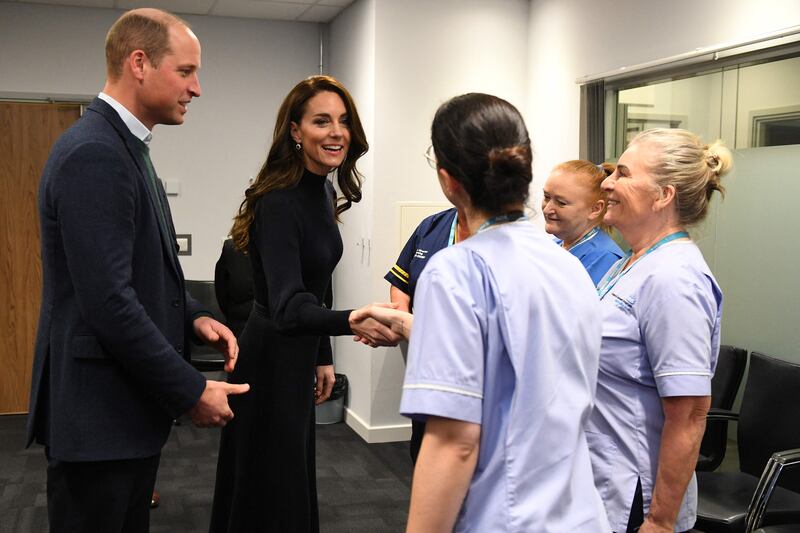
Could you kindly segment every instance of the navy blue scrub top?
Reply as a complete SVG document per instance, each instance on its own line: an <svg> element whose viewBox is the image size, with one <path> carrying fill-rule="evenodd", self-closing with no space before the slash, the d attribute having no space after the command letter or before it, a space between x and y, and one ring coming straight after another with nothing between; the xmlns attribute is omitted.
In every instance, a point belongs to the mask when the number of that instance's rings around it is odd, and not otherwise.
<svg viewBox="0 0 800 533"><path fill-rule="evenodd" d="M420 223L403 248L395 264L384 277L390 284L407 294L411 297L410 309L413 309L413 303L414 293L418 279L429 259L438 251L448 246L454 221L457 216L457 211L454 207L427 217Z"/></svg>

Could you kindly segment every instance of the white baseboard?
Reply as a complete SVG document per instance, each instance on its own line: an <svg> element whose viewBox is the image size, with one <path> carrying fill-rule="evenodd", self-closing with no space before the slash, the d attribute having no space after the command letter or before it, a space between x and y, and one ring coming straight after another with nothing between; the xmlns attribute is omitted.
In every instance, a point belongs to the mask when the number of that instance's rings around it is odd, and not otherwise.
<svg viewBox="0 0 800 533"><path fill-rule="evenodd" d="M348 408L345 408L345 422L363 439L368 443L379 443L403 441L408 441L411 436L411 425L410 421L404 424L380 426L370 426L360 417Z"/></svg>

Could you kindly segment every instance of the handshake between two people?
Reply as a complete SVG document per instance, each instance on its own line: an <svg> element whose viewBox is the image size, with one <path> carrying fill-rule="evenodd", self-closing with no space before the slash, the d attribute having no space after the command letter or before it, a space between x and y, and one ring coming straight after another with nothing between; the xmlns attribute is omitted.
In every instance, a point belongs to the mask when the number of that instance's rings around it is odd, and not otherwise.
<svg viewBox="0 0 800 533"><path fill-rule="evenodd" d="M349 320L352 331L355 335L354 340L372 347L385 346L395 346L400 341L409 339L413 322L413 314L397 309L397 304L391 303L373 303L351 312Z"/></svg>
<svg viewBox="0 0 800 533"><path fill-rule="evenodd" d="M402 340L409 340L414 315L397 309L397 304L387 303L374 303L352 311L349 317L349 323L354 335L354 340L373 347L384 346L395 346ZM235 416L228 403L228 396L247 393L250 388L249 384L234 384L218 381L208 380L199 400L188 412L194 424L198 427L223 427ZM234 369L239 351L237 340L229 328L212 318L204 316L196 319L193 324L195 335L203 342L215 348L225 356L225 371L229 373Z"/></svg>

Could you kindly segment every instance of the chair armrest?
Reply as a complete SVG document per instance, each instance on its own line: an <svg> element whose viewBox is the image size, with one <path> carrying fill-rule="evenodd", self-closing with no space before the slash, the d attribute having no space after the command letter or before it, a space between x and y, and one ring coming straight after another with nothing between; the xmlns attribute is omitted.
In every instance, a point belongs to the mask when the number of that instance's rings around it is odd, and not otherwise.
<svg viewBox="0 0 800 533"><path fill-rule="evenodd" d="M707 416L707 420L710 421L717 420L721 420L738 421L739 417L739 414L733 411L715 408L709 410Z"/></svg>
<svg viewBox="0 0 800 533"><path fill-rule="evenodd" d="M762 474L750 503L745 520L745 533L751 533L760 527L766 512L767 506L777 483L779 477L784 468L793 467L800 464L800 448L781 451L774 453L768 461Z"/></svg>

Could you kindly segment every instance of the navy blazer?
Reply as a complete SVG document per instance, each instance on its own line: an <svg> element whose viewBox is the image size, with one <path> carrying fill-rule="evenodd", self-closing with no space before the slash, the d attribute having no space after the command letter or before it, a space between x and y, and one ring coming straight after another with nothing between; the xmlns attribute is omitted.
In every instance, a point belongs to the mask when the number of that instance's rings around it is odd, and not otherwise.
<svg viewBox="0 0 800 533"><path fill-rule="evenodd" d="M158 193L166 210L167 228L160 224L142 153L142 142L133 136L114 109L96 97L81 118L60 137L54 145L42 175L39 192L43 292L34 358L28 427L28 446L34 439L47 446L50 457L66 461L92 461L148 457L160 453L174 419L194 406L205 388L205 378L188 363L192 320L206 313L185 291L168 204L160 184Z"/></svg>

